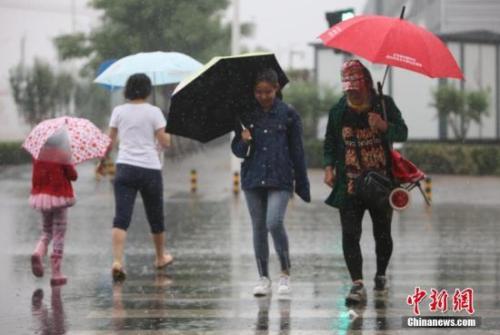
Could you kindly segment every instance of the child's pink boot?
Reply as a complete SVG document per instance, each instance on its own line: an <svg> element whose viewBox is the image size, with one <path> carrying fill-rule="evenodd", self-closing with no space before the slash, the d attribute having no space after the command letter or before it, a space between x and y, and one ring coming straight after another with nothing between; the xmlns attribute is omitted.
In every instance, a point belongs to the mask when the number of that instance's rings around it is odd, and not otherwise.
<svg viewBox="0 0 500 335"><path fill-rule="evenodd" d="M32 273L37 277L42 277L44 273L43 263L43 259L47 252L47 243L45 243L45 241L41 239L37 244L33 253L31 257Z"/></svg>
<svg viewBox="0 0 500 335"><path fill-rule="evenodd" d="M51 255L52 277L50 283L51 281L51 286L56 286L63 285L67 283L67 279L61 272L62 257L59 255Z"/></svg>

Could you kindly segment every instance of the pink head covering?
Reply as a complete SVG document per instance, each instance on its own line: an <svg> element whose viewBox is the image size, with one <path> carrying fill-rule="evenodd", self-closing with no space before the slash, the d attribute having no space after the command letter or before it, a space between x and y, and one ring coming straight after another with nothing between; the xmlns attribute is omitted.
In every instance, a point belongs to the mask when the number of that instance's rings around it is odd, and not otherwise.
<svg viewBox="0 0 500 335"><path fill-rule="evenodd" d="M359 60L356 59L346 60L342 66L341 75L342 85L343 91L352 90L358 90L360 91L370 89L373 85L371 77L368 70Z"/></svg>

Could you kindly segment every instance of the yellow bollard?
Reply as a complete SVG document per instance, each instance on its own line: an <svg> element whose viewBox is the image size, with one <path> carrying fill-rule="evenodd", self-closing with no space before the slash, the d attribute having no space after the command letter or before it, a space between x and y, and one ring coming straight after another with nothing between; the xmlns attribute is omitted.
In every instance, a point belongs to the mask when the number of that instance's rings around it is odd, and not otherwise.
<svg viewBox="0 0 500 335"><path fill-rule="evenodd" d="M197 191L197 172L194 168L193 170L191 170L190 178L191 188L191 193L196 193Z"/></svg>
<svg viewBox="0 0 500 335"><path fill-rule="evenodd" d="M233 193L235 196L239 195L240 187L240 177L239 172L235 172L233 176Z"/></svg>
<svg viewBox="0 0 500 335"><path fill-rule="evenodd" d="M427 198L429 203L433 202L432 201L432 179L429 177L428 176L425 180L425 189L424 187L425 194Z"/></svg>

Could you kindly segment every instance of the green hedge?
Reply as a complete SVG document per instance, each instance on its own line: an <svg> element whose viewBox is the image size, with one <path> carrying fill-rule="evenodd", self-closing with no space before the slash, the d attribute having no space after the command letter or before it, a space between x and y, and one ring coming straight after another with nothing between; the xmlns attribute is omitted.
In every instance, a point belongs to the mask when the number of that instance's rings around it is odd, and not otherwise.
<svg viewBox="0 0 500 335"><path fill-rule="evenodd" d="M446 143L406 143L402 150L404 156L410 160L427 174L455 174L478 175L500 175L500 145L496 144L468 144ZM22 164L31 162L31 157L25 150L21 148L21 142L0 142L0 165L15 164ZM309 139L304 142L304 147L306 159L309 168L322 168L323 152L323 141L316 139Z"/></svg>
<svg viewBox="0 0 500 335"><path fill-rule="evenodd" d="M475 175L500 175L500 144L469 144L447 143L404 143L402 151L403 155L415 164L427 174L452 174ZM315 139L311 139L304 142L304 148L307 162L309 168L322 168L323 150L323 141Z"/></svg>
<svg viewBox="0 0 500 335"><path fill-rule="evenodd" d="M316 139L309 139L304 141L304 148L307 165L310 168L323 168L323 141Z"/></svg>
<svg viewBox="0 0 500 335"><path fill-rule="evenodd" d="M31 157L21 146L23 142L0 142L0 165L9 165L29 163L31 162Z"/></svg>
<svg viewBox="0 0 500 335"><path fill-rule="evenodd" d="M408 143L404 145L403 152L406 157L414 163L427 174L455 174L478 175L500 175L500 145L496 144L469 144L447 143Z"/></svg>

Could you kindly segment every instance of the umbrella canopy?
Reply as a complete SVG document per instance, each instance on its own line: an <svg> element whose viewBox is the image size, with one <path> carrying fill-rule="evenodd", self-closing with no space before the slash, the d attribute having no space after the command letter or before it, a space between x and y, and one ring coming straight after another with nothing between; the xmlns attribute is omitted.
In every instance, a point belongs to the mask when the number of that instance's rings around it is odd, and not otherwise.
<svg viewBox="0 0 500 335"><path fill-rule="evenodd" d="M360 56L374 63L385 64L406 69L426 75L433 78L452 78L463 79L463 75L451 53L443 42L432 33L425 29L403 19L380 16L366 15L361 15L341 22L333 26L319 36L324 45Z"/></svg>
<svg viewBox="0 0 500 335"><path fill-rule="evenodd" d="M196 73L182 81L176 88L171 99L171 103L166 130L170 133L194 139L203 142L207 142L234 130L240 116L254 108L256 103L253 92L256 76L263 69L273 69L277 72L280 86L283 87L288 83L288 79L279 64L274 54L270 53L254 53L235 56L215 57Z"/></svg>
<svg viewBox="0 0 500 335"><path fill-rule="evenodd" d="M97 70L97 76L98 76L102 73L108 68L115 62L116 62L116 59L109 59L104 61L102 61ZM110 91L117 90L121 87L117 86L112 86L105 84L100 84L98 85Z"/></svg>
<svg viewBox="0 0 500 335"><path fill-rule="evenodd" d="M145 73L151 80L153 85L161 85L175 83L182 81L187 76L188 76L202 67L202 64L191 57L182 53L176 52L158 52L144 52L124 57L113 63L95 78L94 82L107 85L114 87L124 87L128 78L135 73Z"/></svg>
<svg viewBox="0 0 500 335"><path fill-rule="evenodd" d="M86 119L67 116L46 120L37 125L30 133L22 145L35 159L40 159L52 161L59 161L61 157L60 154L66 152L70 155L68 161L75 164L80 163L87 160L104 156L111 141L109 137L101 132L93 123Z"/></svg>

